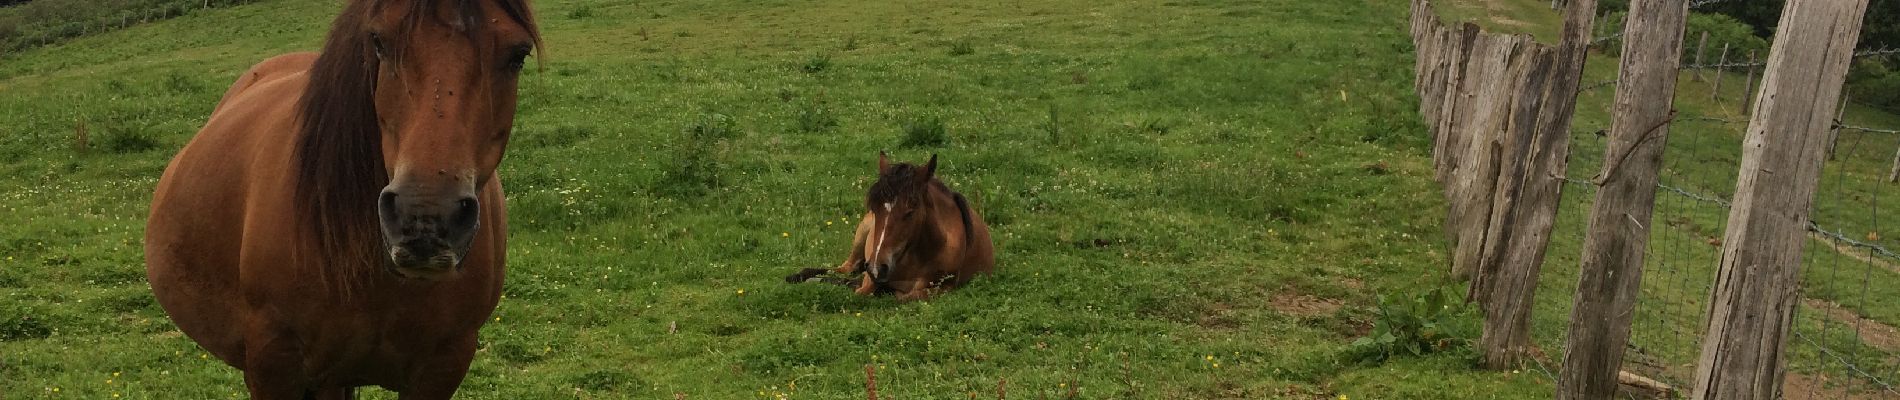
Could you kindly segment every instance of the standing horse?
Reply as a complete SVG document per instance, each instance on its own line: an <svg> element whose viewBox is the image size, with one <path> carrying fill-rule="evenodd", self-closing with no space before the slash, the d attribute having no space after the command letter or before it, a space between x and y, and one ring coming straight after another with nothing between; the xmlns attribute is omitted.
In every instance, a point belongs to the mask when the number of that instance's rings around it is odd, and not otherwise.
<svg viewBox="0 0 1900 400"><path fill-rule="evenodd" d="M849 256L841 265L831 271L845 274L864 273L854 290L859 296L893 291L901 301L924 299L937 292L963 286L977 275L989 273L994 268L994 250L988 229L981 216L962 195L951 190L935 177L937 162L934 154L923 167L906 163L890 164L886 155L880 152L878 160L878 180L872 184L866 195L865 205L867 212L856 229ZM828 271L823 269L806 269L787 278L787 282L801 282Z"/></svg>
<svg viewBox="0 0 1900 400"><path fill-rule="evenodd" d="M259 63L233 83L203 128L168 165L156 189L145 239L147 271L155 297L181 330L212 354L241 371L253 399L352 398L354 386L376 385L401 393L402 399L447 399L462 382L477 346L477 332L496 307L503 282L506 217L502 185L495 175L514 123L518 72L540 39L526 0L353 0L338 15L321 52L283 55Z"/></svg>

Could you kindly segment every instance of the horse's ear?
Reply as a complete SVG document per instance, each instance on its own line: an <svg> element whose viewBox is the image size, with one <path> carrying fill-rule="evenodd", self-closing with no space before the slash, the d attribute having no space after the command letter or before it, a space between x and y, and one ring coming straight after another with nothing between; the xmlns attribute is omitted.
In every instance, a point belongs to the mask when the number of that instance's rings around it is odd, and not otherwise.
<svg viewBox="0 0 1900 400"><path fill-rule="evenodd" d="M934 172L936 168L937 164L937 155L933 153L930 158L927 162L925 168L925 175L926 179L934 178Z"/></svg>
<svg viewBox="0 0 1900 400"><path fill-rule="evenodd" d="M889 171L889 164L887 155L884 151L880 151L878 156L877 165L877 170L881 176Z"/></svg>

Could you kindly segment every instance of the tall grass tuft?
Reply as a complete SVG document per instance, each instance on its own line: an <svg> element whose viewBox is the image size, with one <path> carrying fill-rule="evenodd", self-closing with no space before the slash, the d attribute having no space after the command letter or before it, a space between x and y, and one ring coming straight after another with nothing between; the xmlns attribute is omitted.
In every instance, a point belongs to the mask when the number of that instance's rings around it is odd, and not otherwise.
<svg viewBox="0 0 1900 400"><path fill-rule="evenodd" d="M903 128L904 135L900 143L901 147L939 147L947 144L949 140L946 127L941 117L930 115L916 117L904 123Z"/></svg>

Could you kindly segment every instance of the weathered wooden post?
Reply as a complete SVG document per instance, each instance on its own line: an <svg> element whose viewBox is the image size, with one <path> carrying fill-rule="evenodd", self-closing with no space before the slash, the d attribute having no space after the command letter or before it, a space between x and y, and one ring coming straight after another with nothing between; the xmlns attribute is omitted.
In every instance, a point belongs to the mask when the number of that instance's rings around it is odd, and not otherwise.
<svg viewBox="0 0 1900 400"><path fill-rule="evenodd" d="M1693 80L1697 82L1703 82L1704 78L1702 73L1703 69L1704 52L1709 35L1708 31L1702 32L1695 52L1693 69L1695 69Z"/></svg>
<svg viewBox="0 0 1900 400"><path fill-rule="evenodd" d="M1756 51L1750 50L1748 54L1748 61L1744 68L1746 68L1745 87L1742 105L1739 112L1747 116L1756 98L1755 94L1756 84Z"/></svg>
<svg viewBox="0 0 1900 400"><path fill-rule="evenodd" d="M1592 400L1614 398L1640 284L1663 152L1673 114L1671 108L1679 70L1689 0L1637 0L1631 3L1623 34L1624 41L1610 136L1602 166L1594 181L1600 187L1593 205L1585 240L1579 280L1556 395L1561 400Z"/></svg>
<svg viewBox="0 0 1900 400"><path fill-rule="evenodd" d="M1888 179L1889 183L1900 183L1900 148L1897 147L1893 163Z"/></svg>
<svg viewBox="0 0 1900 400"><path fill-rule="evenodd" d="M1786 364L1783 351L1791 334L1793 314L1799 302L1799 271L1812 199L1820 175L1830 122L1823 117L1842 105L1837 102L1854 50L1868 0L1789 0L1784 7L1766 66L1761 102L1751 120L1745 137L1742 162L1725 235L1693 392L1692 399L1765 399L1778 397Z"/></svg>
<svg viewBox="0 0 1900 400"><path fill-rule="evenodd" d="M1723 81L1723 76L1727 62L1726 58L1729 47L1728 43L1724 43L1715 70L1715 77L1712 84L1711 91L1711 99L1719 102L1721 86Z"/></svg>
<svg viewBox="0 0 1900 400"><path fill-rule="evenodd" d="M1504 172L1498 178L1482 258L1470 292L1486 316L1478 345L1483 366L1502 370L1519 366L1530 351L1529 324L1537 282L1560 201L1568 155L1569 131L1595 16L1596 0L1567 0L1565 21L1559 43L1547 58L1540 57L1531 71L1545 70L1549 72L1526 77L1525 88L1541 87L1542 91L1528 92L1517 96L1498 160Z"/></svg>

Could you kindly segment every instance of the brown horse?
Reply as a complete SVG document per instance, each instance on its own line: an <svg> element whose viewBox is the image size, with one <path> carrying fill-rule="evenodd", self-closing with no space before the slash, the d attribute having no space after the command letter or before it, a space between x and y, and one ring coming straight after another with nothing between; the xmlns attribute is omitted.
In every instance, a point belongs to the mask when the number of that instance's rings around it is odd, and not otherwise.
<svg viewBox="0 0 1900 400"><path fill-rule="evenodd" d="M906 163L890 164L886 155L880 152L878 160L878 180L871 185L865 200L867 212L856 229L849 256L840 266L830 271L845 274L864 273L858 283L850 284L860 296L892 291L902 301L924 299L940 291L962 286L978 275L990 272L994 266L994 249L988 229L981 216L962 195L951 190L935 177L937 160L934 154L923 167ZM787 277L787 282L801 282L823 274L828 270L811 268Z"/></svg>
<svg viewBox="0 0 1900 400"><path fill-rule="evenodd" d="M527 0L353 0L338 15L321 52L284 55L261 62L236 80L202 129L171 162L158 184L146 232L145 252L150 283L158 301L182 331L221 360L241 370L253 399L352 398L354 386L377 385L400 393L403 399L447 399L458 389L477 347L477 332L496 307L503 279L506 219L502 186L495 174L514 124L518 72L540 40Z"/></svg>

